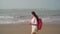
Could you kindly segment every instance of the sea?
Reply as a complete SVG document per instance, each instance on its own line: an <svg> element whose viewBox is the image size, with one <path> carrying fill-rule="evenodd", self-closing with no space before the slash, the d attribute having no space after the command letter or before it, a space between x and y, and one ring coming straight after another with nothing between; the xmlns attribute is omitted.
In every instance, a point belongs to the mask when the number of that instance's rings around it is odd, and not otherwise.
<svg viewBox="0 0 60 34"><path fill-rule="evenodd" d="M28 21L31 21L32 18L31 13L32 11L36 11L35 12L38 16L39 18L43 18L42 19L43 24L60 24L60 10L43 10L31 9L0 9L0 24L24 24Z"/></svg>

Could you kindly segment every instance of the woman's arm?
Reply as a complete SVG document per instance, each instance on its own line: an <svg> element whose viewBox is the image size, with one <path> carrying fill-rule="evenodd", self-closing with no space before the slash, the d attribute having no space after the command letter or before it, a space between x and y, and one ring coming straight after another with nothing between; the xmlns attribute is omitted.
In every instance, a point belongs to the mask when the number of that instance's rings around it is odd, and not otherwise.
<svg viewBox="0 0 60 34"><path fill-rule="evenodd" d="M30 25L35 25L36 26L38 24L32 24L31 21L27 21L26 23Z"/></svg>
<svg viewBox="0 0 60 34"><path fill-rule="evenodd" d="M25 22L30 25L35 25L36 27L37 24L30 23L32 22L30 21Z"/></svg>
<svg viewBox="0 0 60 34"><path fill-rule="evenodd" d="M34 24L30 23L30 25L38 26L36 25L38 24Z"/></svg>

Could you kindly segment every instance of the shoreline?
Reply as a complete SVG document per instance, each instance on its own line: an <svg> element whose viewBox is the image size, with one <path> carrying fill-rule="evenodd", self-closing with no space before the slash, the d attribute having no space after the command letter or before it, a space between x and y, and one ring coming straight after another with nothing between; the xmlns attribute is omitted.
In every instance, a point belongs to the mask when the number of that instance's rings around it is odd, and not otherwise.
<svg viewBox="0 0 60 34"><path fill-rule="evenodd" d="M3 24L5 25L0 24L0 34L30 34L31 32L31 26L26 24ZM43 24L42 29L37 32L37 34L60 34L60 25L58 24Z"/></svg>

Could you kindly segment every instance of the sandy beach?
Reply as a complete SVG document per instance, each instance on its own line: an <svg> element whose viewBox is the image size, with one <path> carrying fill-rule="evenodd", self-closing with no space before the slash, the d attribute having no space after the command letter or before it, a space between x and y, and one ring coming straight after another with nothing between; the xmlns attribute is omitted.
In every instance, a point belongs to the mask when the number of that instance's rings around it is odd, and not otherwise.
<svg viewBox="0 0 60 34"><path fill-rule="evenodd" d="M3 24L5 25L0 24L0 34L30 34L31 32L31 26L30 25L22 24ZM37 34L60 34L60 24L43 24L42 30L38 31Z"/></svg>

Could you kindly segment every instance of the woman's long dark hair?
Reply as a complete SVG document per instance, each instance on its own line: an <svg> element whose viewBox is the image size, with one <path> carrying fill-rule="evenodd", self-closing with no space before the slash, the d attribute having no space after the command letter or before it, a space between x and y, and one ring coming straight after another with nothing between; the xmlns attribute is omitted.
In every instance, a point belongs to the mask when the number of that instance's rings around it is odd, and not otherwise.
<svg viewBox="0 0 60 34"><path fill-rule="evenodd" d="M32 15L34 15L37 20L38 23L38 17L34 11L32 11Z"/></svg>

